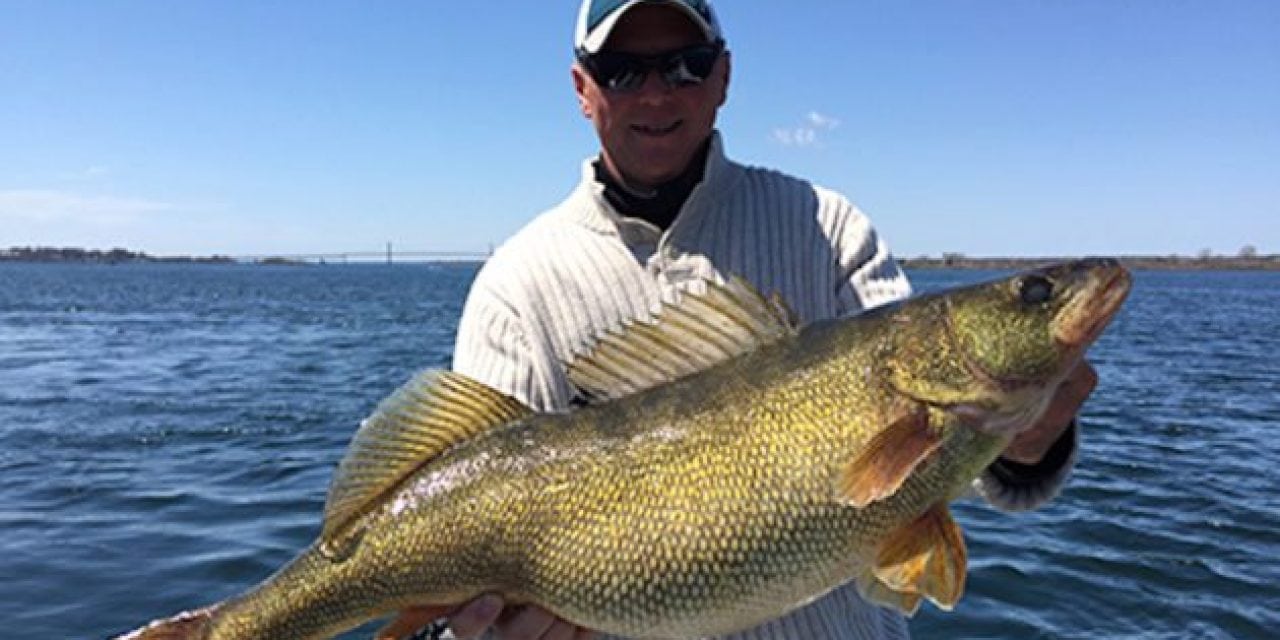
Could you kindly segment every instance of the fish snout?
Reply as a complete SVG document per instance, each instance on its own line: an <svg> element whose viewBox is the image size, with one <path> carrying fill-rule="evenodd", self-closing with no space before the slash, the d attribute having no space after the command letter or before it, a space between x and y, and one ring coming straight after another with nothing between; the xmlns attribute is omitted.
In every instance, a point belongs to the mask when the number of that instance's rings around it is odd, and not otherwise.
<svg viewBox="0 0 1280 640"><path fill-rule="evenodd" d="M1129 293L1132 283L1130 272L1118 260L1111 258L1092 258L1072 263L1073 275L1078 281L1078 291L1071 303L1065 307L1054 328L1054 338L1064 347L1082 352L1097 339L1115 316Z"/></svg>

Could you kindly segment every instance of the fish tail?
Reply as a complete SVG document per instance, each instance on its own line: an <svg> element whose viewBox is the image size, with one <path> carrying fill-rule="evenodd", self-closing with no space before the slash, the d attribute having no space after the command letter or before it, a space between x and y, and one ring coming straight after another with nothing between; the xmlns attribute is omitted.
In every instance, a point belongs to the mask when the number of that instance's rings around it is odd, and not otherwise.
<svg viewBox="0 0 1280 640"><path fill-rule="evenodd" d="M114 640L206 640L209 636L211 624L220 605L215 604L204 608L183 612L167 619L157 620L143 627L119 636Z"/></svg>

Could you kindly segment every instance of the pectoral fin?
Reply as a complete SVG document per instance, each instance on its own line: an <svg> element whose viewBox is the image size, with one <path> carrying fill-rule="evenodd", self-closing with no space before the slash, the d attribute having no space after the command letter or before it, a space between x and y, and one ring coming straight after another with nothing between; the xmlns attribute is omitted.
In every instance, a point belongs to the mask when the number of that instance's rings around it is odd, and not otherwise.
<svg viewBox="0 0 1280 640"><path fill-rule="evenodd" d="M894 494L915 468L937 449L941 442L939 435L930 429L927 408L915 407L882 432L876 435L860 454L847 464L838 480L837 494L842 501L860 508Z"/></svg>
<svg viewBox="0 0 1280 640"><path fill-rule="evenodd" d="M877 554L875 566L872 571L875 578L890 590L904 595L909 603L911 595L918 594L927 598L946 611L952 609L962 594L966 575L967 554L961 530L952 518L946 504L938 504L914 521L898 529L885 540Z"/></svg>

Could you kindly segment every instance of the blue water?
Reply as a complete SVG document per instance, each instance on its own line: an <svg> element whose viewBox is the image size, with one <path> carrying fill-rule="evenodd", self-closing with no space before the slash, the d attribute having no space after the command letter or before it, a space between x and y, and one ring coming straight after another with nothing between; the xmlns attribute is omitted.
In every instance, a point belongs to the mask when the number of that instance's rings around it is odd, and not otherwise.
<svg viewBox="0 0 1280 640"><path fill-rule="evenodd" d="M99 638L157 617L227 597L265 577L316 535L329 477L359 419L417 368L447 366L457 319L474 265L278 267L186 265L0 265L0 617L2 638ZM1067 491L1050 506L1029 514L1001 514L977 502L961 502L954 511L967 532L971 561L967 593L954 613L925 607L911 623L916 637L1089 638L1270 638L1280 630L1280 284L1280 273L1140 273L1127 306L1091 354L1103 381L1085 409L1082 458ZM948 286L991 275L957 270L912 273L918 289Z"/></svg>

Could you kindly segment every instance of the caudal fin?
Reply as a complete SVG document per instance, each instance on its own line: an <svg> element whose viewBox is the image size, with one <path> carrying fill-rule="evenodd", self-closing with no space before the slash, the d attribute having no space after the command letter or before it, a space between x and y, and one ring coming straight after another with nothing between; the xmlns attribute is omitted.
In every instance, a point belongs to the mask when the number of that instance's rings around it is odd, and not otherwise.
<svg viewBox="0 0 1280 640"><path fill-rule="evenodd" d="M210 625L218 605L214 605L205 608L184 612L170 618L154 621L143 627L119 636L114 640L205 640L208 636Z"/></svg>

